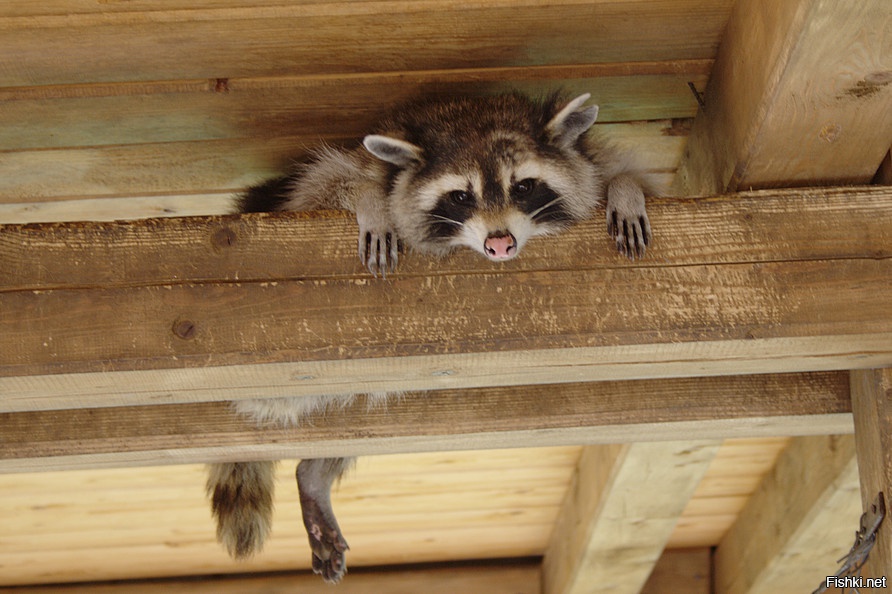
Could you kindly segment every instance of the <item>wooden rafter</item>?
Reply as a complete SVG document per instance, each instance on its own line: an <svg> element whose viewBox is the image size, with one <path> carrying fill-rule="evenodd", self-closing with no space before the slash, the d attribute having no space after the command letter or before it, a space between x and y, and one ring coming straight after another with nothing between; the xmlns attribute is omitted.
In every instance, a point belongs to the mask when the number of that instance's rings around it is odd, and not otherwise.
<svg viewBox="0 0 892 594"><path fill-rule="evenodd" d="M721 440L590 446L583 450L573 482L569 488L543 561L543 593L548 594L583 594L599 590L620 593L637 594L647 581L679 517L721 444Z"/></svg>
<svg viewBox="0 0 892 594"><path fill-rule="evenodd" d="M717 549L715 557L715 585L717 594L750 594L774 592L810 592L819 586L824 578L836 571L838 559L848 552L853 528L860 513L860 498L858 494L858 473L853 437L823 435L795 438L778 459L773 471L767 475Z"/></svg>

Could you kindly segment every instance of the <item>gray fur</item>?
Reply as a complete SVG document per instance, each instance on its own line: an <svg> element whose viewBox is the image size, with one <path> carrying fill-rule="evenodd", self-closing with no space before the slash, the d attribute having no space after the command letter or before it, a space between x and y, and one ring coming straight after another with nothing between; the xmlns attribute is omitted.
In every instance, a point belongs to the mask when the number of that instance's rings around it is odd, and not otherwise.
<svg viewBox="0 0 892 594"><path fill-rule="evenodd" d="M585 107L588 93L566 102L556 95L538 102L514 93L495 97L416 103L395 111L353 150L323 146L289 175L248 190L238 201L241 211L335 209L355 211L359 228L357 251L363 264L375 276L396 270L402 244L416 252L443 255L458 247L468 247L495 261L516 257L533 236L555 233L590 216L605 199L609 234L620 252L631 258L642 256L652 236L643 197L655 189L626 157L588 132L597 118L598 106ZM213 464L208 484L218 522L218 536L235 557L245 557L260 549L269 529L272 511L272 463ZM313 568L328 582L339 582L346 570L344 555L347 547L331 508L330 488L350 464L349 458L303 460L296 471L303 513L313 555ZM314 415L351 405L356 394L242 401L234 405L236 410L261 425L298 426ZM387 394L368 395L370 404L387 400Z"/></svg>

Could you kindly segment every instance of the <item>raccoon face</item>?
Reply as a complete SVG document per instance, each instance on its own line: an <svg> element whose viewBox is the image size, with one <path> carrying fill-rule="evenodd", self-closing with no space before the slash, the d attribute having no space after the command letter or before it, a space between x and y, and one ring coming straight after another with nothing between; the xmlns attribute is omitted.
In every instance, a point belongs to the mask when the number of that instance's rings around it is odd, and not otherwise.
<svg viewBox="0 0 892 594"><path fill-rule="evenodd" d="M423 234L423 245L449 249L462 246L470 248L495 261L515 258L531 237L558 231L584 215L565 197L575 189L567 187L567 172L540 162L531 154L507 162L503 157L497 168L490 159L460 173L456 172L413 181L411 192L418 210L411 219L417 233Z"/></svg>
<svg viewBox="0 0 892 594"><path fill-rule="evenodd" d="M578 109L588 96L584 95L568 105L538 130L495 126L482 129L473 122L450 122L444 133L452 136L430 146L420 146L391 137L369 135L363 143L371 153L397 167L390 194L392 219L403 241L416 249L441 254L461 246L471 248L494 262L515 258L531 237L556 232L589 215L600 194L600 178L596 166L577 147L577 139L594 123L596 108Z"/></svg>

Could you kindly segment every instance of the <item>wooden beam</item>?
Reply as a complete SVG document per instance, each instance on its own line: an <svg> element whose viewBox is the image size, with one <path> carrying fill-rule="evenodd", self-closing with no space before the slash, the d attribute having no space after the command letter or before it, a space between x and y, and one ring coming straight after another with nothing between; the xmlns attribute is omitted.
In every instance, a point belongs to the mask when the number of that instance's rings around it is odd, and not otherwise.
<svg viewBox="0 0 892 594"><path fill-rule="evenodd" d="M837 560L848 552L861 507L858 492L858 466L855 459L855 445L852 436L814 436L795 438L780 456L773 471L766 476L716 550L715 559L715 594L767 594L771 592L810 592L819 586L827 575L832 575L838 567Z"/></svg>
<svg viewBox="0 0 892 594"><path fill-rule="evenodd" d="M346 1L304 4L265 3L259 6L206 3L167 6L128 6L126 11L57 8L55 12L27 7L0 19L0 29L6 50L0 58L0 88L124 81L159 81L257 77L331 75L348 77L356 73L435 70L447 68L515 67L596 62L627 62L711 58L732 4L725 0L703 4L694 0L681 0L671 3L583 3L568 1L549 3L483 0L471 6L461 2L378 2L361 5ZM109 60L110 47L127 47ZM61 35L59 29L78 34Z"/></svg>
<svg viewBox="0 0 892 594"><path fill-rule="evenodd" d="M665 550L656 565L651 575L639 594L677 594L681 592L688 594L714 594L712 588L712 551L708 548L697 548L695 549L681 549Z"/></svg>
<svg viewBox="0 0 892 594"><path fill-rule="evenodd" d="M458 592L497 594L539 594L539 564L520 560L516 562L475 564L465 563L416 568L408 567L372 570L361 568L351 568L348 578L338 585L337 594L370 594L424 592L428 594L454 594ZM117 582L2 588L3 594L237 594L245 592L262 592L266 594L284 594L298 591L304 594L331 594L331 586L323 583L318 577L307 572L289 572L195 579L163 579L147 581L121 581Z"/></svg>
<svg viewBox="0 0 892 594"><path fill-rule="evenodd" d="M652 222L661 235L647 259L632 264L616 256L608 245L593 249L591 238L603 235L602 223L590 222L561 237L536 240L519 260L496 267L470 252L440 261L409 254L401 273L377 282L362 270L354 253L355 225L345 216L316 213L0 227L0 254L12 264L0 282L0 411L187 402L306 394L431 389L676 376L736 374L858 368L892 364L892 241L892 189L872 188L759 193L718 199L654 201Z"/></svg>
<svg viewBox="0 0 892 594"><path fill-rule="evenodd" d="M316 133L292 128L279 121L280 113L271 113L265 120L272 122L269 129L255 132L232 132L221 137L162 141L143 133L153 142L138 142L134 136L118 138L123 144L88 145L76 144L59 148L11 149L3 152L0 161L0 203L26 201L46 208L48 202L84 199L115 200L144 195L196 194L226 191L233 195L248 186L281 174L296 160L306 156L308 150L323 141L330 144L358 146L358 139L372 124L360 121ZM656 121L597 125L597 129L613 141L636 154L659 183L669 184L686 140L686 121L660 119ZM327 123L337 119L334 110L362 111L365 120L380 120L385 105L353 107L340 104L327 108L333 111L326 115L323 106L298 115L305 119L316 118ZM188 128L204 127L227 129L231 122L225 120L208 123L208 114L197 106L190 113L165 114L172 121L192 118L200 121L182 124ZM252 122L265 114L250 111L251 98L244 100L245 116ZM147 98L126 96L135 104L131 109L147 109ZM101 120L83 124L104 130L116 127ZM91 106L94 113L115 112L114 106ZM87 208L75 220L94 219L94 210ZM665 118L666 113L653 106L648 114L653 118ZM43 108L28 118L51 119ZM19 136L31 136L31 128L17 130ZM74 142L78 131L61 134ZM676 90L684 87L681 77L674 81ZM199 97L201 108L205 110L208 97ZM150 111L146 116L154 123L158 116ZM133 127L150 126L145 122L133 122ZM587 84L582 80L578 88L583 91ZM63 100L41 101L53 105ZM52 115L64 110L48 109ZM227 212L232 212L231 197Z"/></svg>
<svg viewBox="0 0 892 594"><path fill-rule="evenodd" d="M705 107L695 120L686 154L680 166L675 188L683 195L699 195L737 191L746 188L831 183L868 183L889 147L892 125L889 107L892 96L892 39L887 33L892 22L887 0L871 0L857 3L804 0L787 1L759 0L737 3L729 19L705 95Z"/></svg>
<svg viewBox="0 0 892 594"><path fill-rule="evenodd" d="M892 578L892 369L853 371L851 375L851 394L855 427L855 437L860 477L862 509L867 513L879 493L883 493L885 500L885 518L879 529L875 544L863 572L864 577L885 578L888 589L888 579ZM857 527L857 522L853 520L852 524Z"/></svg>
<svg viewBox="0 0 892 594"><path fill-rule="evenodd" d="M543 560L543 593L548 594L581 594L607 591L634 594L641 590L662 554L665 545L686 505L721 444L721 440L707 441L694 441L591 446L584 449Z"/></svg>
<svg viewBox="0 0 892 594"><path fill-rule="evenodd" d="M225 403L189 404L0 414L0 472L22 472L72 468L86 468L255 459L357 455L421 451L670 440L682 440L694 434L703 439L781 435L844 433L852 431L847 373L825 373L739 376L478 389L464 392L451 390L406 395L398 406L369 410L362 401L338 414L295 429L260 429L234 415Z"/></svg>

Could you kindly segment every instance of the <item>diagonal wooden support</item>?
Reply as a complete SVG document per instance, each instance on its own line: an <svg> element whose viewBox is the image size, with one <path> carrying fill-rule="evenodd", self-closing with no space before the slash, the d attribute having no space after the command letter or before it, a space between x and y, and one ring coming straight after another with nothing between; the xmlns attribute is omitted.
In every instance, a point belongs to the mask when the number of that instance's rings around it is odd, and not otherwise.
<svg viewBox="0 0 892 594"><path fill-rule="evenodd" d="M715 559L715 590L717 594L768 594L772 592L811 592L822 579L835 570L837 560L848 551L854 518L860 514L860 499L858 495L858 470L855 458L855 445L851 435L802 437L794 439L781 455L771 473L766 476L716 550Z"/></svg>
<svg viewBox="0 0 892 594"><path fill-rule="evenodd" d="M543 561L543 593L548 594L585 594L608 591L619 593L637 594L647 580L681 514L721 444L719 440L594 446L584 449L577 467L577 471L563 505Z"/></svg>

